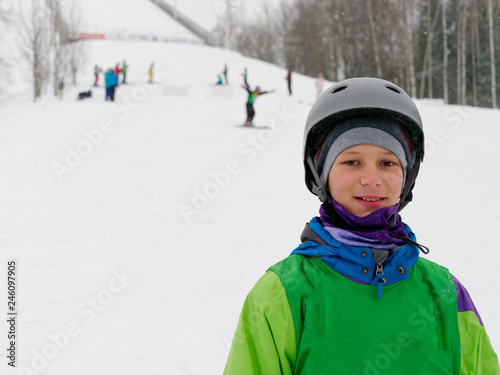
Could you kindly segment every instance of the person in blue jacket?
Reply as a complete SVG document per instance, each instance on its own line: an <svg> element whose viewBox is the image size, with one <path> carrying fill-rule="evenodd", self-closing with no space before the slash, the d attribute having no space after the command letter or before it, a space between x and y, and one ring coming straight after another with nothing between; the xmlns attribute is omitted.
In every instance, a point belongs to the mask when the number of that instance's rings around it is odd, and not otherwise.
<svg viewBox="0 0 500 375"><path fill-rule="evenodd" d="M106 95L105 100L109 100L114 101L116 88L118 85L118 77L114 71L110 68L109 67L105 74L105 79Z"/></svg>
<svg viewBox="0 0 500 375"><path fill-rule="evenodd" d="M412 192L424 154L424 135L421 117L411 98L399 87L390 82L374 78L354 78L337 83L321 94L312 107L306 121L303 154L306 187L321 200L319 215L307 223L301 236L301 244L286 258L269 268L246 297L224 372L230 375L293 375L337 374L342 375L431 375L500 375L500 367L481 318L466 289L449 270L420 256L429 252L428 248L418 242L410 227L403 222L399 213L412 199Z"/></svg>

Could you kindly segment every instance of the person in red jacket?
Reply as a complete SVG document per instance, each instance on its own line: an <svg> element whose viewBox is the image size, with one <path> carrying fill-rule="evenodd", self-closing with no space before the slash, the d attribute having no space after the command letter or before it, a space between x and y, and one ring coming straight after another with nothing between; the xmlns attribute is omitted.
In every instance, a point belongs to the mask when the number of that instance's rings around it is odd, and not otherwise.
<svg viewBox="0 0 500 375"><path fill-rule="evenodd" d="M119 82L119 78L120 74L122 71L120 68L120 66L118 62L115 67L114 72L118 79Z"/></svg>
<svg viewBox="0 0 500 375"><path fill-rule="evenodd" d="M103 71L102 70L98 65L95 65L94 69L94 73L95 77L94 87L97 87L98 85L99 73Z"/></svg>
<svg viewBox="0 0 500 375"><path fill-rule="evenodd" d="M292 94L291 82L292 78L292 71L290 67L288 65L287 68L287 75L286 79L288 84L288 89L290 97Z"/></svg>

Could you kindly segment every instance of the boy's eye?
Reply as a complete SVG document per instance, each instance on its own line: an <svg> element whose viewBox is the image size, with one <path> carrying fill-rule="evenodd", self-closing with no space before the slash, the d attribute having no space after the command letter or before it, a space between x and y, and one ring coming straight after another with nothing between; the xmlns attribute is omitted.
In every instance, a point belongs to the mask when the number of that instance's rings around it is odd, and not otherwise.
<svg viewBox="0 0 500 375"><path fill-rule="evenodd" d="M349 165L357 165L358 163L357 161L351 160L347 160L349 161L345 161L344 164Z"/></svg>
<svg viewBox="0 0 500 375"><path fill-rule="evenodd" d="M381 163L383 164L381 165L388 167L392 166L397 164L397 163L390 161L385 161Z"/></svg>

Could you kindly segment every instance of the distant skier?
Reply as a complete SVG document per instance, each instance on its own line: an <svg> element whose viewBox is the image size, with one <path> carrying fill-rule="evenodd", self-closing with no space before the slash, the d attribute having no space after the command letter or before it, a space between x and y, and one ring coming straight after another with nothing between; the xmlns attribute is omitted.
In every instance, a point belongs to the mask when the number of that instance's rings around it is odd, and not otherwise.
<svg viewBox="0 0 500 375"><path fill-rule="evenodd" d="M110 85L111 77L111 73L113 73L112 69L110 68L108 68L108 69L104 75L105 85L105 101L111 100Z"/></svg>
<svg viewBox="0 0 500 375"><path fill-rule="evenodd" d="M152 62L151 64L148 72L149 76L149 83L152 83L153 81L153 75L154 71L153 69L154 65Z"/></svg>
<svg viewBox="0 0 500 375"><path fill-rule="evenodd" d="M319 73L318 77L316 81L316 98L318 98L321 94L323 92L324 78L322 74L323 73Z"/></svg>
<svg viewBox="0 0 500 375"><path fill-rule="evenodd" d="M254 102L256 98L260 95L262 95L268 93L273 93L274 91L275 90L267 91L261 91L259 86L258 85L254 91L252 91L248 85L246 86L242 86L243 88L247 90L248 94L246 106L247 118L245 122L245 126L254 126L253 123L253 119L255 115L255 111L253 105Z"/></svg>
<svg viewBox="0 0 500 375"><path fill-rule="evenodd" d="M95 77L94 87L97 87L98 85L99 73L103 71L102 70L98 65L95 65L94 69L94 73Z"/></svg>
<svg viewBox="0 0 500 375"><path fill-rule="evenodd" d="M292 77L292 71L290 67L288 65L287 68L287 75L286 79L288 83L288 86L289 94L291 97L292 93L291 83Z"/></svg>
<svg viewBox="0 0 500 375"><path fill-rule="evenodd" d="M122 71L120 68L119 63L117 63L115 67L114 72L117 78L117 83L116 87L118 84L118 82L119 76Z"/></svg>
<svg viewBox="0 0 500 375"><path fill-rule="evenodd" d="M223 81L220 75L218 75L217 78L216 85L215 83L216 86L221 85L223 85Z"/></svg>
<svg viewBox="0 0 500 375"><path fill-rule="evenodd" d="M116 86L118 85L118 77L114 71L110 68L109 68L105 74L106 98L105 96L105 101L109 100L114 101L115 95Z"/></svg>
<svg viewBox="0 0 500 375"><path fill-rule="evenodd" d="M122 84L125 84L126 82L126 78L128 66L126 63L126 61L124 61L122 66L121 70L123 77Z"/></svg>
<svg viewBox="0 0 500 375"><path fill-rule="evenodd" d="M227 64L224 64L224 68L223 73L225 81L225 84L228 85L228 80L227 75L228 71Z"/></svg>
<svg viewBox="0 0 500 375"><path fill-rule="evenodd" d="M244 84L247 88L249 86L247 80L247 69L245 66L244 71L242 74L244 82Z"/></svg>

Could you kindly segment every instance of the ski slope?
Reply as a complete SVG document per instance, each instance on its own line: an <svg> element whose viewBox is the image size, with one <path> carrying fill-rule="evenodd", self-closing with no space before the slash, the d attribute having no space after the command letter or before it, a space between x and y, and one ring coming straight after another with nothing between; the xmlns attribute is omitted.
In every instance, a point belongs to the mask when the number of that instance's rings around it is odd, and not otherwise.
<svg viewBox="0 0 500 375"><path fill-rule="evenodd" d="M127 39L135 35L146 37L162 39L161 38L194 40L198 38L175 20L167 14L162 11L151 0L108 0L104 1L94 0L79 1L77 0L70 0L64 5L71 5L77 9L83 15L81 25L81 31L96 33L106 33L108 37L114 38L119 37ZM208 8L205 4L204 9Z"/></svg>
<svg viewBox="0 0 500 375"><path fill-rule="evenodd" d="M303 225L318 213L319 201L308 192L303 182L301 155L303 124L315 96L315 79L294 74L292 98L287 94L285 69L217 48L180 44L98 41L90 43L91 56L77 88L71 89L62 100L47 97L33 105L29 90L0 104L1 131L0 144L0 209L1 280L6 280L7 260L17 259L18 322L17 371L7 366L5 356L0 365L2 374L86 375L91 374L222 374L243 300L252 286L269 266L287 256L298 244ZM500 202L495 198L499 184L497 141L500 137L499 110L445 105L440 100L416 100L425 124L427 152L414 193L415 199L401 214L421 242L432 250L426 257L448 267L471 293L496 350L500 353L500 315L496 266L499 260L495 237L500 214ZM93 88L93 65L111 67L125 58L129 65L128 84L118 86L116 102L104 102L104 88ZM243 67L247 67L249 84L277 91L257 98L255 124L266 128L244 129L246 91L241 88ZM224 64L229 66L229 86L220 88L213 85ZM76 101L78 91L92 90L93 98ZM147 70L154 63L154 83L148 84ZM0 347L8 347L6 333L0 334Z"/></svg>

